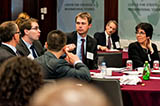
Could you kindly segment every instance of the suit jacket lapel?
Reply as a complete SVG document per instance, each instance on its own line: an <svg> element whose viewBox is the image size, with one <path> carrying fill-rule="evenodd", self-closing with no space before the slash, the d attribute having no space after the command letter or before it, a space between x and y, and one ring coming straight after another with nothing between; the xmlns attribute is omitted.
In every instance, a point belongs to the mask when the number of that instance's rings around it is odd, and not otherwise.
<svg viewBox="0 0 160 106"><path fill-rule="evenodd" d="M22 51L26 52L23 54L25 54L29 55L30 53L30 52L25 44L21 38L20 41L19 41L22 46L21 50L22 48Z"/></svg>
<svg viewBox="0 0 160 106"><path fill-rule="evenodd" d="M105 46L106 44L106 36L104 31L102 34L102 40L104 41L102 41Z"/></svg>
<svg viewBox="0 0 160 106"><path fill-rule="evenodd" d="M76 46L77 48L77 35L78 37L77 32L73 32L72 36L73 34L72 38L73 36L73 42ZM77 49L76 47L73 51L74 54L76 54L76 49Z"/></svg>
<svg viewBox="0 0 160 106"><path fill-rule="evenodd" d="M2 48L6 50L12 54L15 55L17 54L9 47L5 45L1 44L1 48Z"/></svg>
<svg viewBox="0 0 160 106"><path fill-rule="evenodd" d="M33 44L37 54L39 57L41 55L40 50L41 49L37 47L38 43L39 42L34 41Z"/></svg>

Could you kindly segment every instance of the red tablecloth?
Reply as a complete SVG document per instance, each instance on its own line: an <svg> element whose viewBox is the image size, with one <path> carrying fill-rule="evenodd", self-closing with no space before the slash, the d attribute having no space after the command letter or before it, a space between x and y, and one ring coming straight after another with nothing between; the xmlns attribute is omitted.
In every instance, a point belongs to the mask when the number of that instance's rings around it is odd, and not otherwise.
<svg viewBox="0 0 160 106"><path fill-rule="evenodd" d="M156 79L151 79L147 81L143 80L141 81L143 82L136 85L137 86L133 85L122 85L121 87L122 93L124 104L124 106L160 106L160 80ZM160 75L159 74L153 75L155 74L151 74L151 76L159 76L160 78Z"/></svg>
<svg viewBox="0 0 160 106"><path fill-rule="evenodd" d="M123 99L124 106L160 106L160 80L158 79L151 79L147 81L143 80L141 81L143 82L136 85L121 85L121 87ZM122 73L114 72L112 72L113 77L114 76L118 76L123 75ZM160 77L160 74L151 74L151 76L156 77ZM97 70L91 70L91 72L97 72L97 73L101 71Z"/></svg>

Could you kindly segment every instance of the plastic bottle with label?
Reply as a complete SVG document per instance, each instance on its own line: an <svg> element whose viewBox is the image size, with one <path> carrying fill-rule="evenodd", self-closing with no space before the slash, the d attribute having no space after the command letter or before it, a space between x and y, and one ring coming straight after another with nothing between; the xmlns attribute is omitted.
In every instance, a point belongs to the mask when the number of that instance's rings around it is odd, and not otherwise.
<svg viewBox="0 0 160 106"><path fill-rule="evenodd" d="M106 63L104 62L102 62L100 67L101 71L102 78L103 77L104 77L106 73L107 67L106 68Z"/></svg>
<svg viewBox="0 0 160 106"><path fill-rule="evenodd" d="M150 76L150 67L148 61L145 61L143 74L143 80L149 80Z"/></svg>

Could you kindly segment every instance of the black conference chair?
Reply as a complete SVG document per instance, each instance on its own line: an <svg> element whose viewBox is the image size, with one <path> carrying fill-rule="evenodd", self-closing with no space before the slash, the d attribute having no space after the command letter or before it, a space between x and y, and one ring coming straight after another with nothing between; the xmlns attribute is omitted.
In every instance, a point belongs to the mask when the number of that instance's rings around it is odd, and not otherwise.
<svg viewBox="0 0 160 106"><path fill-rule="evenodd" d="M112 106L123 106L123 103L121 91L120 87L119 80L113 79L94 79L90 82L98 88L102 90L102 92L106 93L105 94L112 104Z"/></svg>
<svg viewBox="0 0 160 106"><path fill-rule="evenodd" d="M111 53L113 52L109 53L106 53L102 52L104 53L100 53L96 54L98 55L98 64L102 63L103 61L106 62L107 67L117 67L118 68L123 67L122 56L122 52L115 52Z"/></svg>

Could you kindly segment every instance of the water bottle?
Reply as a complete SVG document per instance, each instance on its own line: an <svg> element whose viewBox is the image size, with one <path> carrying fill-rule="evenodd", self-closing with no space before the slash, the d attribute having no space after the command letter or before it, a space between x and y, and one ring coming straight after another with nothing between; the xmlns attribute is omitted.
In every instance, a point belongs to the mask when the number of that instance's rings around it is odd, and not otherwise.
<svg viewBox="0 0 160 106"><path fill-rule="evenodd" d="M104 62L102 62L100 67L101 71L102 78L103 77L104 77L106 72L107 66L106 68L106 63Z"/></svg>

